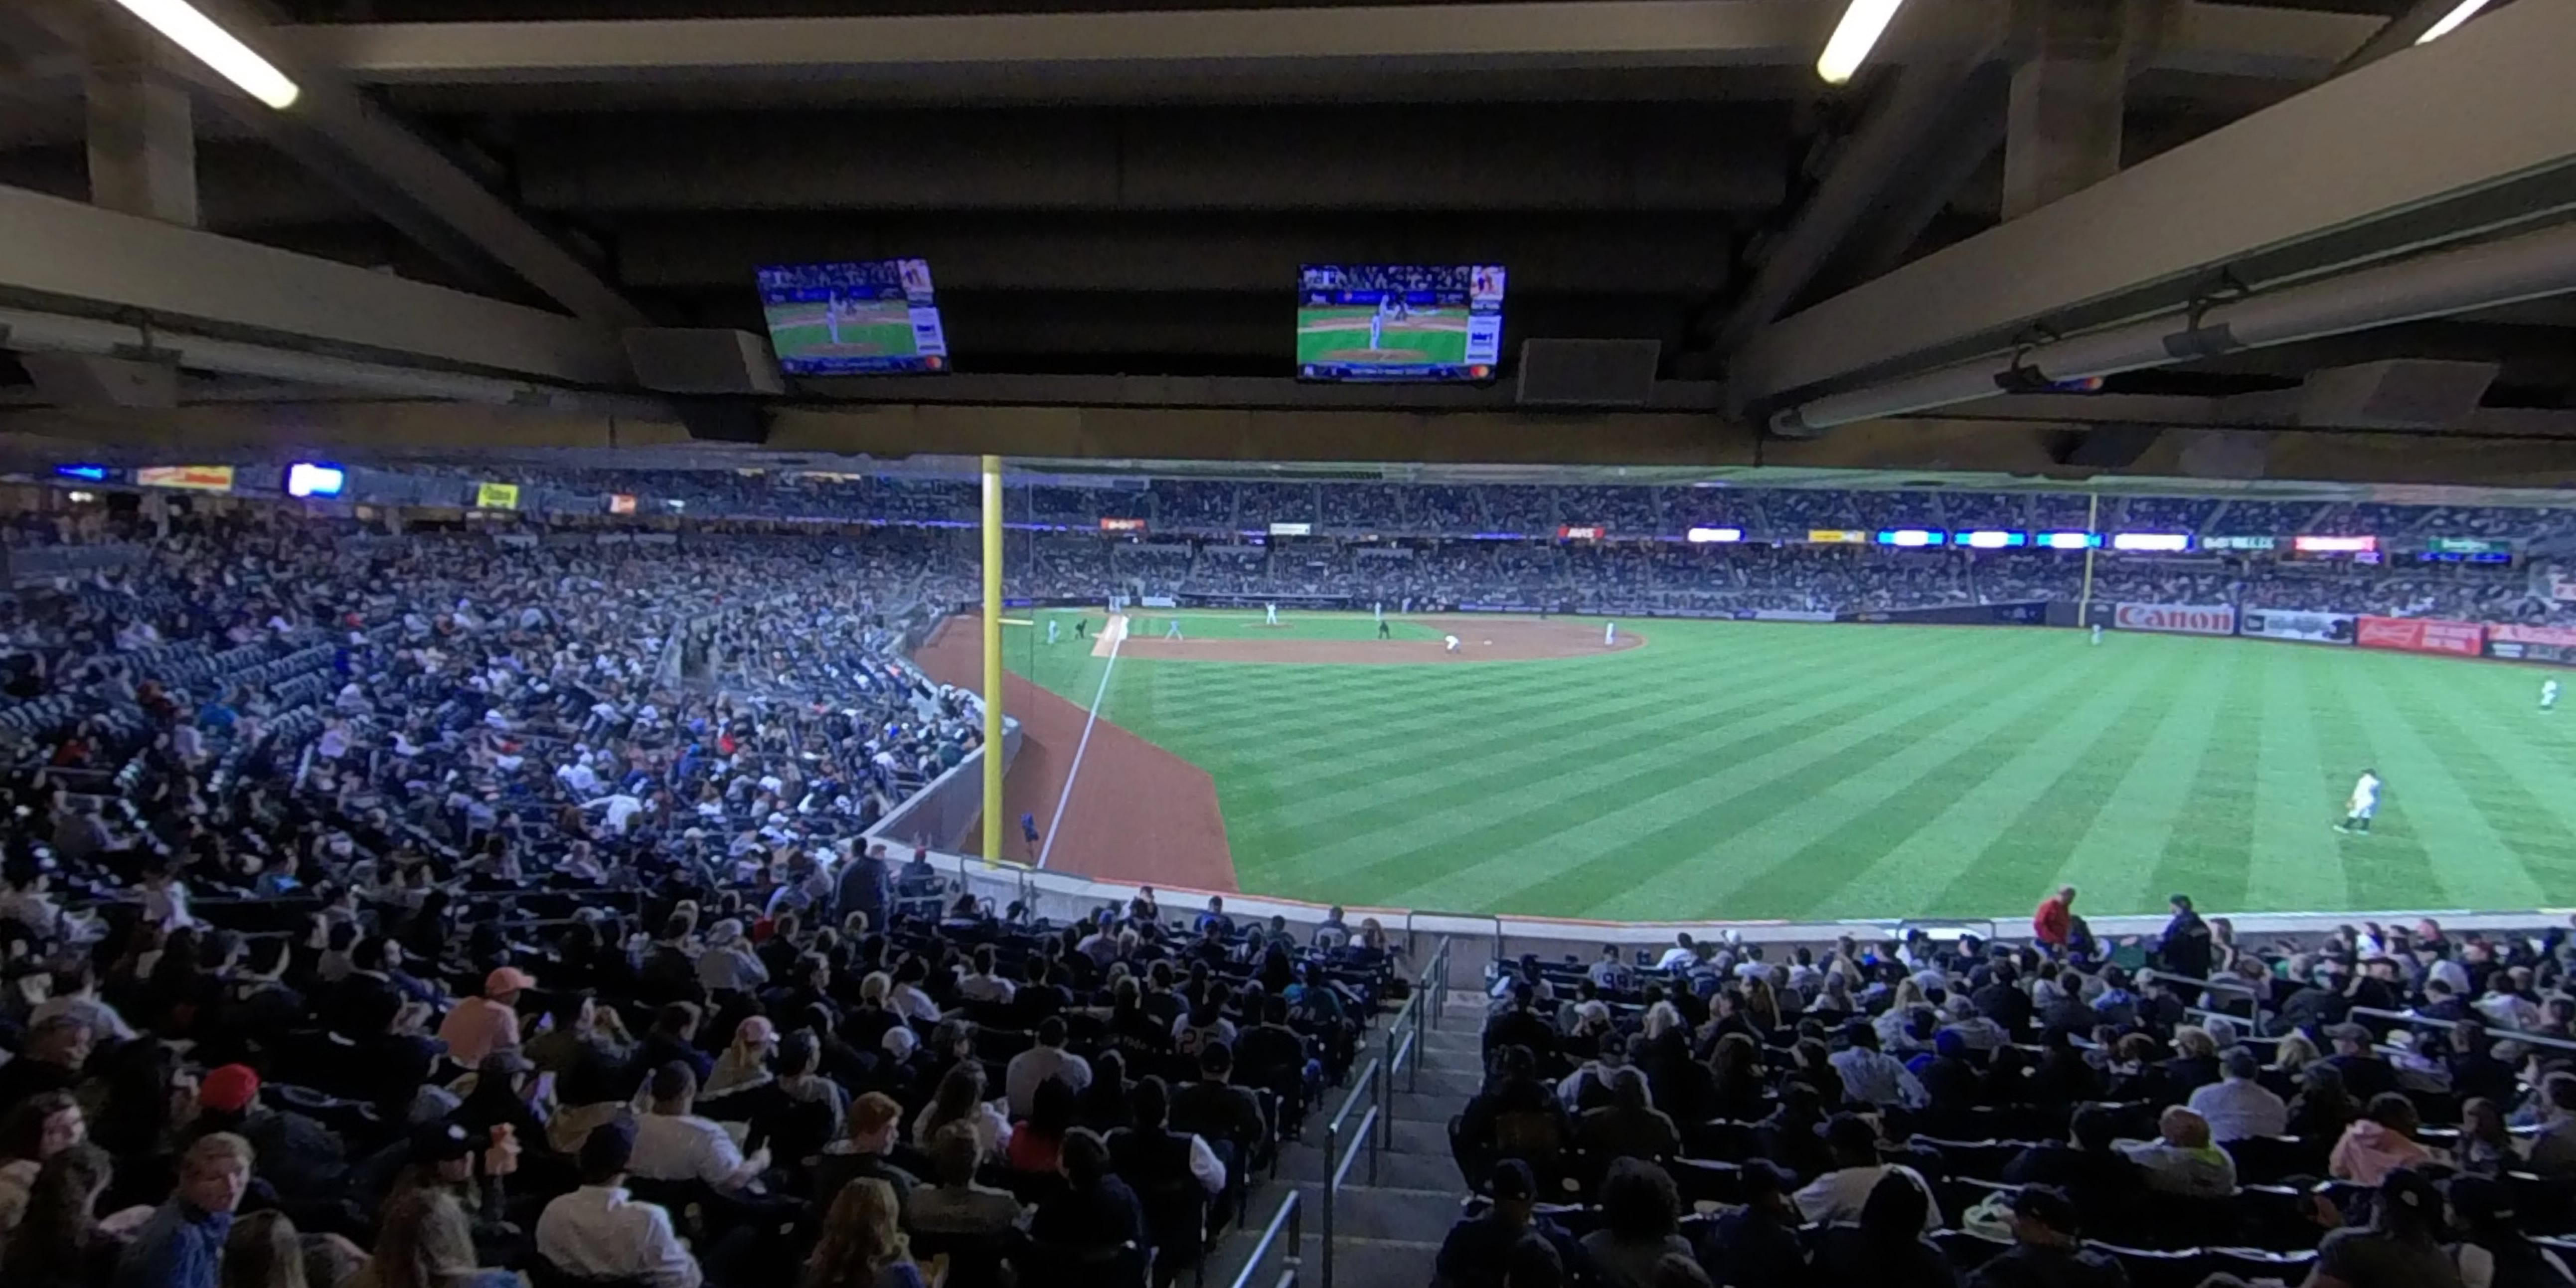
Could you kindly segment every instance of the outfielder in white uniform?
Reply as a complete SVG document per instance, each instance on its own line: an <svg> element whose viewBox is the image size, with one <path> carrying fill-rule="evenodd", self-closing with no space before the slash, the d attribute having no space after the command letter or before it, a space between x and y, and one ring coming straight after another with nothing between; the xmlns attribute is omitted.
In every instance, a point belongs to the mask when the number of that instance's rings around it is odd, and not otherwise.
<svg viewBox="0 0 2576 1288"><path fill-rule="evenodd" d="M2374 770L2366 768L2356 780L2348 800L2347 816L2343 823L2335 825L2338 832L2369 834L2378 803L2381 783Z"/></svg>
<svg viewBox="0 0 2576 1288"><path fill-rule="evenodd" d="M1183 638L1181 626L1178 617L1170 618L1164 638L1178 640Z"/></svg>
<svg viewBox="0 0 2576 1288"><path fill-rule="evenodd" d="M2545 679L2541 690L2540 701L2540 709L2545 712L2553 711L2560 692L2560 684L2555 678Z"/></svg>
<svg viewBox="0 0 2576 1288"><path fill-rule="evenodd" d="M2094 623L2091 627L2091 643L2097 647L2102 641L2103 635L2103 627L2098 623Z"/></svg>
<svg viewBox="0 0 2576 1288"><path fill-rule="evenodd" d="M1459 651L1461 640L1454 635L1444 635L1444 647L1446 652L1453 653Z"/></svg>
<svg viewBox="0 0 2576 1288"><path fill-rule="evenodd" d="M1278 626L1278 613L1275 603L1265 603L1265 625Z"/></svg>
<svg viewBox="0 0 2576 1288"><path fill-rule="evenodd" d="M1047 623L1047 641L1051 646L1058 642L1060 624L1058 620L1050 618Z"/></svg>
<svg viewBox="0 0 2576 1288"><path fill-rule="evenodd" d="M841 298L836 294L828 298L826 310L826 320L832 344L836 346L841 343L840 328L843 307Z"/></svg>
<svg viewBox="0 0 2576 1288"><path fill-rule="evenodd" d="M1605 623L1605 632L1604 641L1605 647L1615 646L1616 634L1616 628L1615 621Z"/></svg>

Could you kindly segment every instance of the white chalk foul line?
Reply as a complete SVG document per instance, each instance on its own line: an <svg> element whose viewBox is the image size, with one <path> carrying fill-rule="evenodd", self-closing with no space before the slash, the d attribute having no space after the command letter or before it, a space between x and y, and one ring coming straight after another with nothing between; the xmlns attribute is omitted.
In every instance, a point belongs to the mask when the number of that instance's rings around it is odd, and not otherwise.
<svg viewBox="0 0 2576 1288"><path fill-rule="evenodd" d="M1080 767L1121 647L1126 636L1123 616L1117 620L1118 628L1112 641L1100 682L1086 717L1086 721L1056 806L1043 837L1036 867L1042 870L1046 868L1064 811L1072 798Z"/></svg>

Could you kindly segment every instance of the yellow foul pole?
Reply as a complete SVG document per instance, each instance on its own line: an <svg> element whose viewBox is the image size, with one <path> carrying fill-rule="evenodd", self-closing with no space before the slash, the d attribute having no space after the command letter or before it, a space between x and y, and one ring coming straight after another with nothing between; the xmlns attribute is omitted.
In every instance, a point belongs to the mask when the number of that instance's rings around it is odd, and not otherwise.
<svg viewBox="0 0 2576 1288"><path fill-rule="evenodd" d="M2078 628L2087 624L2094 580L2097 545L2088 545L2085 554L2079 602ZM2099 519L2099 493L2093 493L2088 499L2087 533L2096 534L2097 543L2100 530Z"/></svg>
<svg viewBox="0 0 2576 1288"><path fill-rule="evenodd" d="M982 855L988 867L997 866L1008 825L1003 798L1003 662L1001 632L1003 609L1003 526L1001 457L987 454L981 458L982 486L981 521L982 545L982 638L984 729L982 800Z"/></svg>

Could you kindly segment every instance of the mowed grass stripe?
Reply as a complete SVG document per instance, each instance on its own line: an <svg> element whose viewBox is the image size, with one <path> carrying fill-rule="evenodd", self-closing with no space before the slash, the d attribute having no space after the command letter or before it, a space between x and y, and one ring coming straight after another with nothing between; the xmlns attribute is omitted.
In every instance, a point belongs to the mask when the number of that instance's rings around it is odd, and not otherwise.
<svg viewBox="0 0 2576 1288"><path fill-rule="evenodd" d="M1856 713L1835 723L1798 721L1752 759L1707 765L1697 774L1662 774L1608 790L1597 806L1550 811L1544 830L1489 838L1499 849L1476 879L1520 883L1494 893L1519 905L1589 909L1646 896L1669 896L1661 905L1673 914L1691 906L1714 863L1733 862L1734 848L1747 833L1962 720L2019 685L2020 678L1971 664L1946 671L1950 681L1933 685L1899 673L1896 686L1868 692L1864 701L1845 704ZM1774 911L1750 909L1726 915L1769 916Z"/></svg>
<svg viewBox="0 0 2576 1288"><path fill-rule="evenodd" d="M2226 649L2222 685L2208 736L2203 740L2184 799L2189 803L2157 854L2143 899L2183 892L2215 908L2240 907L2249 883L2255 788L2245 749L2259 744L2261 658L2244 646Z"/></svg>
<svg viewBox="0 0 2576 1288"><path fill-rule="evenodd" d="M2490 789L2510 782L2468 739L2448 739L2438 748L2400 707L2392 702L2375 708L2368 719L2379 731L2378 742L2414 766L2409 770L2410 794L2430 801L2449 816L2426 851L2447 908L2534 908L2542 902L2541 889L2512 846L2496 827L2489 812Z"/></svg>
<svg viewBox="0 0 2576 1288"><path fill-rule="evenodd" d="M2571 800L2564 781L2553 776L2537 740L2554 735L2559 716L2530 709L2479 712L2491 718L2473 727L2467 708L2438 702L2407 707L2448 724L2456 741L2451 743L2465 770L2488 787L2498 809L2489 812L2489 821L2506 839L2539 888L2542 903L2555 907L2576 896L2576 800Z"/></svg>
<svg viewBox="0 0 2576 1288"><path fill-rule="evenodd" d="M2094 761L2117 730L2141 708L2160 707L2150 692L2165 677L2162 665L2120 667L2113 680L2064 712L2038 712L2020 724L1999 731L1976 750L1995 753L1980 770L1973 761L1930 774L1845 829L1881 828L1895 839L1873 863L1838 889L1817 889L1817 906L1934 909L1938 901L1979 865L2036 803ZM1957 789L1945 800L1936 795L1927 802L1924 823L1909 828L1904 812L1925 792L1938 793L1953 783ZM1994 885L1998 872L1981 872Z"/></svg>
<svg viewBox="0 0 2576 1288"><path fill-rule="evenodd" d="M2331 786L2333 774L2323 761L2317 731L2311 680L2320 666L2333 665L2328 646L2282 645L2268 648L2262 659L2263 686L2262 711L2253 761L2253 823L2244 906L2267 909L2328 911L2356 907L2340 849L2329 826L2341 816Z"/></svg>
<svg viewBox="0 0 2576 1288"><path fill-rule="evenodd" d="M2079 889L2079 909L2098 911L2145 910L2156 906L2150 897L2154 867L2187 802L2191 773L2206 745L2217 716L2217 701L2225 680L2224 659L2201 651L2225 641L2157 640L2158 648L2190 649L2189 662L2176 689L2168 692L2168 706L2129 773L2121 778L2073 846L2067 862L2047 888L2071 884Z"/></svg>
<svg viewBox="0 0 2576 1288"><path fill-rule="evenodd" d="M1664 701L1662 717L1642 727L1599 723L1581 745L1545 745L1515 736L1500 745L1519 762L1496 773L1460 779L1435 762L1384 786L1385 798L1369 809L1334 816L1335 839L1282 862L1274 871L1286 879L1351 881L1373 892L1436 878L1490 861L1490 845L1529 832L1534 815L1571 809L1606 832L1623 825L1638 794L1662 786L1698 785L1712 773L1710 759L1798 736L1788 732L1802 726L1840 729L1831 718L1838 711L1870 705L1903 687L1900 679L1882 685L1822 684L1818 698L1773 705L1743 720L1710 724L1706 708Z"/></svg>
<svg viewBox="0 0 2576 1288"><path fill-rule="evenodd" d="M2138 765L2154 729L2171 711L2170 687L2186 664L2183 655L2176 652L2157 661L2152 684L2101 729L2092 746L2080 754L1990 840L1969 865L1926 901L1925 915L1962 917L1997 916L1999 906L2009 907L2011 892L2028 892L2031 903L2048 889L2120 782Z"/></svg>
<svg viewBox="0 0 2576 1288"><path fill-rule="evenodd" d="M2333 807L2331 821L2341 821L2351 784L2363 767L2375 767L2386 781L2372 835L2363 836L2336 835L2337 848L2358 904L2374 906L2383 893L2396 892L2410 907L2437 901L2430 860L2413 831L2407 777L2412 766L2396 759L2391 748L2379 745L2357 709L2368 704L2355 678L2365 672L2374 685L2387 674L2378 668L2388 657L2356 653L2346 665L2327 668L2315 675L2313 704Z"/></svg>
<svg viewBox="0 0 2576 1288"><path fill-rule="evenodd" d="M2051 673L2009 675L2011 692L1933 728L1921 730L1878 763L1833 781L1819 783L1796 806L1773 817L1760 828L1730 837L1718 850L1721 866L1683 881L1674 893L1727 915L1805 916L1872 866L1902 832L1902 818L1922 819L1936 801L1953 799L1990 769L2000 755L1998 739L2097 673L2092 667L2062 666ZM1859 915L1903 910L1870 897Z"/></svg>
<svg viewBox="0 0 2576 1288"><path fill-rule="evenodd" d="M1641 696L1623 705L1604 707L1598 698L1528 710L1488 707L1477 718L1488 731L1473 750L1436 746L1398 731L1378 730L1370 745L1326 761L1310 772L1291 770L1278 776L1303 788L1291 797L1319 815L1357 827L1370 826L1369 813L1402 810L1426 790L1401 787L1401 781L1432 775L1458 787L1482 791L1509 790L1561 774L1567 764L1582 764L1585 750L1615 741L1647 743L1676 728L1692 727L1737 712L1792 705L1822 693L1853 701L1848 677L1827 668L1794 686L1737 692L1735 700L1715 706L1676 703L1670 695ZM1474 771L1498 759L1530 762L1536 771L1526 780L1495 782ZM1555 720L1533 719L1538 710L1560 713Z"/></svg>

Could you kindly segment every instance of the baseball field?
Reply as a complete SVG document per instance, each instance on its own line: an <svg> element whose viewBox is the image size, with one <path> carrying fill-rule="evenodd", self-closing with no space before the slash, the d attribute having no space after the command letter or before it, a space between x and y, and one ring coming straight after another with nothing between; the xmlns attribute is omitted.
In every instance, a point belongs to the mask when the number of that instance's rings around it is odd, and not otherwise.
<svg viewBox="0 0 2576 1288"><path fill-rule="evenodd" d="M826 306L819 303L776 304L765 307L766 322L778 353L788 358L909 356L916 352L915 334L906 302L897 300L855 300L845 303L836 341L828 320Z"/></svg>
<svg viewBox="0 0 2576 1288"><path fill-rule="evenodd" d="M1377 349L1369 346L1369 325L1375 310L1369 307L1312 307L1299 310L1297 361L1301 364L1329 362L1371 362L1395 364L1464 364L1466 357L1468 319L1464 308L1442 313L1419 309L1406 318L1385 323Z"/></svg>
<svg viewBox="0 0 2576 1288"><path fill-rule="evenodd" d="M1212 782L1222 837L1186 843L1228 849L1242 891L1352 904L1621 919L2023 915L2046 888L2072 883L2092 914L2157 911L2169 893L2189 892L2206 908L2310 912L2347 909L2510 909L2576 903L2576 710L2543 713L2537 669L2320 646L2115 632L2095 647L2082 633L2046 630L1734 622L1622 622L1619 648L1603 645L1601 621L1396 618L1383 641L1368 616L1181 611L1182 639L1163 639L1171 613L1139 614L1114 662L1071 624L1084 616L1092 637L1100 613L1042 613L1004 636L1007 666L1060 697L1052 763L1073 770L1051 867L1120 877L1152 872L1145 840L1165 811L1154 771ZM2371 835L2335 832L2353 778L2366 766L2386 780ZM1067 753L1096 695L1100 725L1080 755ZM1169 766L1141 771L1148 781L1121 781L1138 755Z"/></svg>

